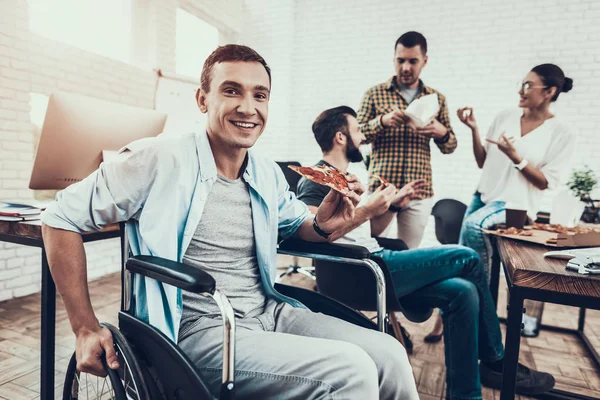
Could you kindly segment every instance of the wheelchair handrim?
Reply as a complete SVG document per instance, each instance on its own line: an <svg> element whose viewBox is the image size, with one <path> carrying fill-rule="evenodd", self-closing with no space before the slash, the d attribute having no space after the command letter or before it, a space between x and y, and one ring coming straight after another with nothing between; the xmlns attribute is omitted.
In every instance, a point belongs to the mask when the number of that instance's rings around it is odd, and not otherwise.
<svg viewBox="0 0 600 400"><path fill-rule="evenodd" d="M100 377L75 370L76 366L75 353L73 356L69 365L69 370L66 377L66 384L71 383L70 388L65 387L63 394L63 400L141 400L137 383L132 374L130 366L121 349L117 343L115 343L115 349L120 366L118 370L109 370L107 377ZM68 377L72 374L72 378Z"/></svg>

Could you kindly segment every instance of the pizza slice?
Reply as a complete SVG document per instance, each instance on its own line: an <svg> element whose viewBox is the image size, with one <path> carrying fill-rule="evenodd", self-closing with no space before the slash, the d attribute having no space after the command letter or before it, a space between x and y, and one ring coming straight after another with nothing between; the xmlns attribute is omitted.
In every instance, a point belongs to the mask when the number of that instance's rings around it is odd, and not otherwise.
<svg viewBox="0 0 600 400"><path fill-rule="evenodd" d="M384 188L388 186L389 184L389 182L387 180L380 176L373 174L372 176L380 181L383 187Z"/></svg>
<svg viewBox="0 0 600 400"><path fill-rule="evenodd" d="M498 229L496 232L500 234L505 234L521 236L533 236L533 232L530 230L519 229L514 227L509 227L511 228L502 229Z"/></svg>
<svg viewBox="0 0 600 400"><path fill-rule="evenodd" d="M346 195L350 193L350 191L345 174L334 168L332 168L326 165L310 166L305 167L289 165L288 167L307 179L319 184L330 187L340 193Z"/></svg>

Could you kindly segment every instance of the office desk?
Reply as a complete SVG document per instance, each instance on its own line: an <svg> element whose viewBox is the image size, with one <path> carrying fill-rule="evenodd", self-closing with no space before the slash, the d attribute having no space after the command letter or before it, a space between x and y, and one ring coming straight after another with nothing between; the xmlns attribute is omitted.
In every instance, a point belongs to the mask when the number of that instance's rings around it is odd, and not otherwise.
<svg viewBox="0 0 600 400"><path fill-rule="evenodd" d="M579 329L569 332L578 335L585 343L587 339L583 331L584 308L600 309L600 275L583 275L565 269L566 260L544 258L543 254L549 249L545 246L501 237L497 237L496 240L499 259L504 267L505 276L509 292L509 305L506 332L504 368L501 396L501 400L514 399L515 383L520 343L520 339L524 300L529 299L577 307L581 308L579 324ZM551 392L539 397L559 399L591 399L589 397L553 389ZM598 363L598 354L588 341L587 347L596 363Z"/></svg>
<svg viewBox="0 0 600 400"><path fill-rule="evenodd" d="M41 248L41 339L40 388L41 400L54 400L54 373L55 351L55 326L56 304L56 289L49 268L41 232L41 221L13 222L0 221L0 241ZM101 232L86 233L82 235L83 242L89 242L106 239L121 237L121 231L117 224L106 228Z"/></svg>

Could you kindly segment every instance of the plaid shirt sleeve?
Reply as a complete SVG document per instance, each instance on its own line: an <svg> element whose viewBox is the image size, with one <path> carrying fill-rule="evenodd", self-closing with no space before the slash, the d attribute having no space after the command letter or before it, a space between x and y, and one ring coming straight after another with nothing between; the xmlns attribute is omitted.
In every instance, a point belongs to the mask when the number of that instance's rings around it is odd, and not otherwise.
<svg viewBox="0 0 600 400"><path fill-rule="evenodd" d="M361 102L360 108L357 114L357 119L361 129L366 138L365 143L370 143L374 141L378 134L379 134L385 130L381 122L381 116L376 114L376 107L372 97L371 89L365 93Z"/></svg>
<svg viewBox="0 0 600 400"><path fill-rule="evenodd" d="M457 140L450 123L449 113L447 104L446 100L444 96L438 93L440 106L440 111L438 115L438 121L446 127L448 131L448 136L442 141L433 140L443 154L450 154L454 152L457 146Z"/></svg>
<svg viewBox="0 0 600 400"><path fill-rule="evenodd" d="M423 179L427 182L423 193L426 198L433 196L431 165L431 139L422 135L418 135L406 123L396 127L386 128L382 126L380 119L381 114L395 109L404 110L409 106L395 82L395 76L387 81L370 88L363 97L357 118L367 143L372 143L371 162L369 166L369 190L374 191L380 183L373 175L381 176L397 187L401 187L410 182L417 179ZM436 119L448 129L448 134L440 141L435 142L442 153L447 154L452 153L456 148L456 138L451 128L447 104L445 98L442 94L420 82L419 85L420 91L417 98L434 93L438 93L439 112Z"/></svg>

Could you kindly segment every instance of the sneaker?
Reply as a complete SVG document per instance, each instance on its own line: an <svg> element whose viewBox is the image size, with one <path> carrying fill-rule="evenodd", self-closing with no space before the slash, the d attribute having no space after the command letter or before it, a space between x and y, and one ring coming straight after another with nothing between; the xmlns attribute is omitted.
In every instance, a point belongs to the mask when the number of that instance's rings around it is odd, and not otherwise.
<svg viewBox="0 0 600 400"><path fill-rule="evenodd" d="M443 333L441 334L436 334L430 333L424 337L424 342L429 343L435 343L440 342L443 337Z"/></svg>
<svg viewBox="0 0 600 400"><path fill-rule="evenodd" d="M519 363L517 368L516 387L515 394L524 395L536 395L544 393L548 391L554 387L555 381L554 377L548 373L533 370ZM502 373L497 372L492 370L483 363L480 363L480 373L482 385L494 389L500 390L502 383Z"/></svg>
<svg viewBox="0 0 600 400"><path fill-rule="evenodd" d="M538 319L534 317L529 316L523 313L523 320L522 318L523 328L521 334L525 337L537 337L539 334L539 326Z"/></svg>

